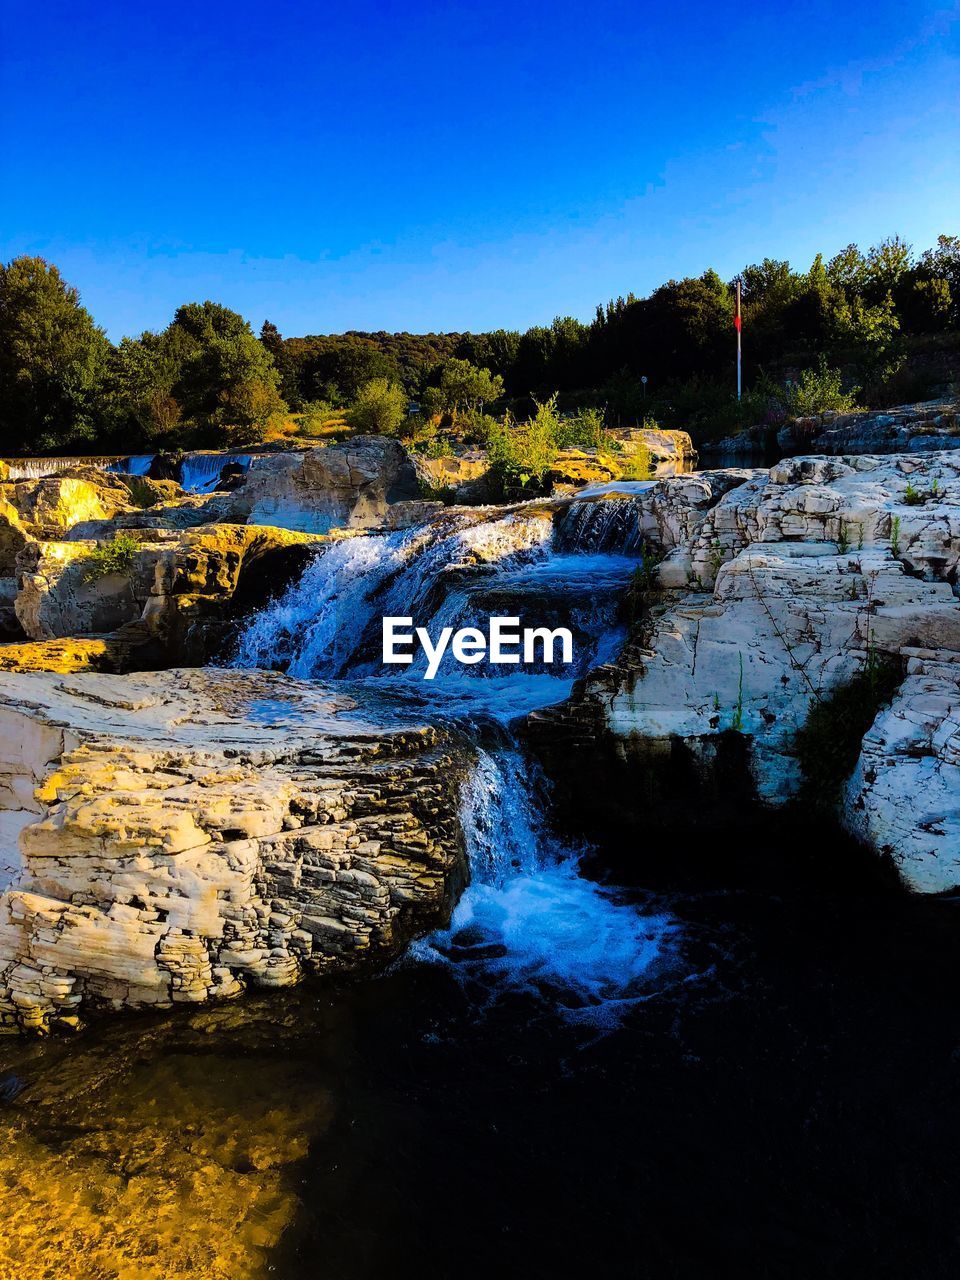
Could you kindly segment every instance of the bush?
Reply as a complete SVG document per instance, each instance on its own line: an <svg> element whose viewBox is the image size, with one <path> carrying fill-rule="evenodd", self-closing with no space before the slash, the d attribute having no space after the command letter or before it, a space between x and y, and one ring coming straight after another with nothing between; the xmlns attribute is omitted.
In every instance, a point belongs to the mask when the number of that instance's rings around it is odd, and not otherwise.
<svg viewBox="0 0 960 1280"><path fill-rule="evenodd" d="M329 401L318 400L305 403L298 419L297 426L299 434L308 438L323 438L338 434L346 429L347 425L343 411L336 408Z"/></svg>
<svg viewBox="0 0 960 1280"><path fill-rule="evenodd" d="M619 465L621 472L621 478L628 481L642 481L652 478L654 469L650 451L645 442L640 441L629 453L619 460Z"/></svg>
<svg viewBox="0 0 960 1280"><path fill-rule="evenodd" d="M558 430L558 443L561 448L573 447L603 449L613 451L617 445L606 429L604 410L597 408L582 408L576 415L560 419Z"/></svg>
<svg viewBox="0 0 960 1280"><path fill-rule="evenodd" d="M99 545L84 558L84 581L92 581L115 574L123 574L131 568L139 549L139 542L132 534L120 532L110 541Z"/></svg>
<svg viewBox="0 0 960 1280"><path fill-rule="evenodd" d="M557 457L560 422L556 412L556 396L544 402L536 402L536 413L524 423L514 423L508 416L491 434L486 447L491 467L501 479L505 492L521 490L529 487L532 481L542 484L545 475L552 467Z"/></svg>
<svg viewBox="0 0 960 1280"><path fill-rule="evenodd" d="M787 388L784 399L786 407L790 413L797 417L811 416L827 411L848 412L856 407L856 398L859 388L855 387L845 393L842 388L842 376L839 370L829 368L822 357L817 369L807 368L802 372L797 382Z"/></svg>
<svg viewBox="0 0 960 1280"><path fill-rule="evenodd" d="M860 752L863 737L873 722L880 708L889 701L899 684L901 675L898 662L877 655L871 648L863 669L847 683L836 688L814 704L805 723L798 731L795 738L797 756L803 777L803 789L808 799L831 808L838 802L845 782L852 772Z"/></svg>
<svg viewBox="0 0 960 1280"><path fill-rule="evenodd" d="M158 498L157 490L144 477L131 475L122 477L129 492L131 500L134 504L142 509L147 509L156 505Z"/></svg>
<svg viewBox="0 0 960 1280"><path fill-rule="evenodd" d="M360 433L392 436L398 434L406 416L407 399L404 390L400 385L385 378L374 378L362 386L345 416L352 429Z"/></svg>

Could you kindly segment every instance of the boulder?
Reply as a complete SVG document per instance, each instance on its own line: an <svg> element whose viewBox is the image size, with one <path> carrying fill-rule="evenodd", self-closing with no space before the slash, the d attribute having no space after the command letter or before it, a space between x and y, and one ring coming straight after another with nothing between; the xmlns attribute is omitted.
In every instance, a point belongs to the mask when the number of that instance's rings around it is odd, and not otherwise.
<svg viewBox="0 0 960 1280"><path fill-rule="evenodd" d="M84 1000L119 1006L167 1006L235 995L247 984L271 989L292 984L304 973L330 973L392 958L406 940L443 922L466 874L458 811L459 785L470 755L464 742L431 726L393 724L377 729L352 701L319 685L268 673L210 669L127 676L0 675L0 806L23 816L18 837L22 868L0 899L0 1022L36 1028L57 1017L72 1018Z"/></svg>
<svg viewBox="0 0 960 1280"><path fill-rule="evenodd" d="M78 466L54 475L9 482L3 486L2 497L16 509L21 522L35 538L54 540L68 538L81 526L89 521L111 519L117 515L135 509L128 487L119 475L103 471L91 466Z"/></svg>
<svg viewBox="0 0 960 1280"><path fill-rule="evenodd" d="M359 437L348 442L302 452L260 456L252 459L244 486L219 498L224 520L262 524L309 533L326 533L335 527L380 527L391 503L420 497L415 471L403 447L394 440L381 437Z"/></svg>
<svg viewBox="0 0 960 1280"><path fill-rule="evenodd" d="M863 740L862 753L845 789L844 814L846 825L868 845L890 860L910 889L925 893L956 892L960 885L960 653L906 648L907 676L889 706L882 708Z"/></svg>

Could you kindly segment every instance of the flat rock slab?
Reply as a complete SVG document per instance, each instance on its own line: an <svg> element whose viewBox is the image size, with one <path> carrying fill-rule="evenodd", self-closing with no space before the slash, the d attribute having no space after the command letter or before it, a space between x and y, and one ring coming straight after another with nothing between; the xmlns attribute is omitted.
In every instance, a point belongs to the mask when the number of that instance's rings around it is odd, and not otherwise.
<svg viewBox="0 0 960 1280"><path fill-rule="evenodd" d="M466 743L433 725L384 721L339 692L270 672L192 669L133 675L0 673L0 808L9 814L0 841L18 831L22 869L0 898L0 1023L40 1028L52 1019L73 1019L85 998L120 1006L163 1005L238 994L244 985L286 986L306 971L325 972L392 957L406 940L444 920L466 875L459 815L459 785L470 756ZM14 849L0 848L0 862L11 863Z"/></svg>

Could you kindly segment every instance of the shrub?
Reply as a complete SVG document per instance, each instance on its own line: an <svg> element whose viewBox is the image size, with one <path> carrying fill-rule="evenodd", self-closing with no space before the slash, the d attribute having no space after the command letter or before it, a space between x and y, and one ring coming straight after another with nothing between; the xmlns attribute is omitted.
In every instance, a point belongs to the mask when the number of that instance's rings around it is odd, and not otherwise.
<svg viewBox="0 0 960 1280"><path fill-rule="evenodd" d="M506 491L527 488L532 480L541 483L556 460L558 449L559 420L556 413L556 395L544 402L534 401L536 408L534 415L524 423L514 423L508 416L489 437L487 451L491 466L498 474Z"/></svg>
<svg viewBox="0 0 960 1280"><path fill-rule="evenodd" d="M641 481L651 479L654 471L652 459L649 448L642 440L633 448L629 454L618 461L621 472L621 478L628 481Z"/></svg>
<svg viewBox="0 0 960 1280"><path fill-rule="evenodd" d="M614 450L615 442L606 429L604 411L597 408L583 408L573 416L561 419L558 425L557 442L560 448L575 447Z"/></svg>
<svg viewBox="0 0 960 1280"><path fill-rule="evenodd" d="M407 400L403 389L400 385L385 378L374 378L360 388L354 401L346 413L347 422L355 431L366 434L397 435L405 420Z"/></svg>
<svg viewBox="0 0 960 1280"><path fill-rule="evenodd" d="M788 411L796 417L805 417L828 411L846 412L854 409L859 388L852 388L847 393L842 390L842 376L839 370L829 368L822 357L817 369L807 368L801 373L797 382L786 389L785 401Z"/></svg>
<svg viewBox="0 0 960 1280"><path fill-rule="evenodd" d="M122 574L130 569L139 550L139 541L131 534L122 532L115 535L111 541L100 544L84 558L83 575L85 581L92 581L115 574Z"/></svg>
<svg viewBox="0 0 960 1280"><path fill-rule="evenodd" d="M895 661L880 656L871 648L861 672L814 703L805 723L797 732L795 740L797 757L803 777L803 789L808 798L831 807L839 800L843 785L853 770L860 752L862 740L881 707L890 700L900 681L899 665Z"/></svg>
<svg viewBox="0 0 960 1280"><path fill-rule="evenodd" d="M154 506L158 500L157 492L147 479L141 476L130 475L122 478L130 494L130 499L134 504L142 509L147 509Z"/></svg>
<svg viewBox="0 0 960 1280"><path fill-rule="evenodd" d="M316 400L305 403L298 420L298 430L300 435L311 439L328 437L337 435L347 430L347 423L343 411L337 408L330 401Z"/></svg>

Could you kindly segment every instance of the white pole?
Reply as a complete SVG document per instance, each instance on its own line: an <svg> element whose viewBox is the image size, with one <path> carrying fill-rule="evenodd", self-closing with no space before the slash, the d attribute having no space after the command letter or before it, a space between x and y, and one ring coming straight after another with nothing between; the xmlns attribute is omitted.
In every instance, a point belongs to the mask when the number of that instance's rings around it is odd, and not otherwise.
<svg viewBox="0 0 960 1280"><path fill-rule="evenodd" d="M742 323L740 312L740 279L737 277L737 399L740 399L741 379L740 354L740 327Z"/></svg>

